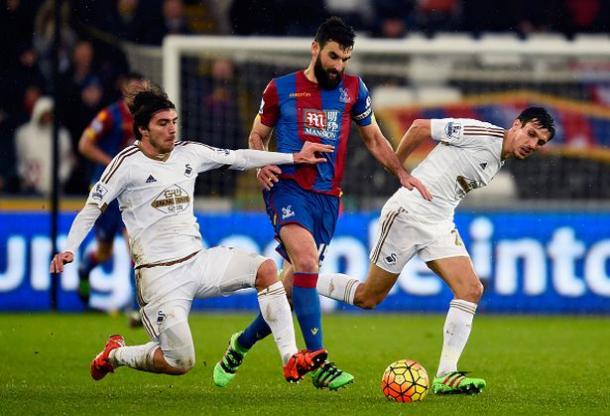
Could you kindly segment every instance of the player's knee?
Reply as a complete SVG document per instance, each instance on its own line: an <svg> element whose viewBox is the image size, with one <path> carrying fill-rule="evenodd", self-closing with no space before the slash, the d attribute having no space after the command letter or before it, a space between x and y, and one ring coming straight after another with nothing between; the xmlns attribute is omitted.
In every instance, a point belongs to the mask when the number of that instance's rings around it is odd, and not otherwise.
<svg viewBox="0 0 610 416"><path fill-rule="evenodd" d="M112 244L104 243L103 244L99 244L97 250L96 255L100 263L101 262L102 263L106 261L110 258L112 254L113 248Z"/></svg>
<svg viewBox="0 0 610 416"><path fill-rule="evenodd" d="M305 255L293 260L294 266L294 270L299 272L310 273L317 273L319 265L319 259L314 255Z"/></svg>
<svg viewBox="0 0 610 416"><path fill-rule="evenodd" d="M469 284L465 287L461 296L463 299L474 303L478 303L482 296L484 288L482 284L478 279Z"/></svg>
<svg viewBox="0 0 610 416"><path fill-rule="evenodd" d="M267 259L260 265L257 273L255 285L258 291L262 290L268 287L274 283L278 281L277 270L275 264L272 259Z"/></svg>
<svg viewBox="0 0 610 416"><path fill-rule="evenodd" d="M479 281L478 280L476 286L475 290L475 294L477 297L477 302L479 301L483 294L484 290L484 285Z"/></svg>
<svg viewBox="0 0 610 416"><path fill-rule="evenodd" d="M178 351L170 351L165 354L165 360L171 369L171 373L177 375L185 374L191 370L195 365L195 353L193 348L185 348L184 350Z"/></svg>

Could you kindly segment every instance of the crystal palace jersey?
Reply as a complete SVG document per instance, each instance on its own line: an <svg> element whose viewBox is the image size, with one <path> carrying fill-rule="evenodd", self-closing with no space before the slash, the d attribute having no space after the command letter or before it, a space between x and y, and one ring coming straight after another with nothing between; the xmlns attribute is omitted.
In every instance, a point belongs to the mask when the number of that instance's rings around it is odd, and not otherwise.
<svg viewBox="0 0 610 416"><path fill-rule="evenodd" d="M329 162L312 166L294 165L282 167L281 179L292 179L304 189L315 192L337 196L341 195L340 183L343 177L347 145L352 119L360 126L370 125L374 120L369 93L363 81L357 76L344 74L341 82L337 88L330 90L323 89L317 84L308 80L302 70L272 80L265 89L259 112L262 124L274 128L278 152L294 153L300 150L304 141L318 142L335 146L334 152L325 154Z"/></svg>
<svg viewBox="0 0 610 416"><path fill-rule="evenodd" d="M235 160L235 151L213 148L199 143L189 142L178 142L166 161L160 161L149 158L135 145L129 146L117 155L105 170L100 179L91 189L87 203L103 208L118 197L121 214L129 235L129 246L136 266L141 265L176 260L203 248L198 224L193 212L193 198L195 182L198 173L233 164Z"/></svg>
<svg viewBox="0 0 610 416"><path fill-rule="evenodd" d="M452 221L455 208L468 192L474 189L486 186L505 163L500 159L505 129L486 122L470 119L445 118L445 119L431 119L431 137L440 142L418 166L411 173L426 186L433 196L432 201L426 201L416 190L410 191L403 187L396 192L409 213L424 222Z"/></svg>
<svg viewBox="0 0 610 416"><path fill-rule="evenodd" d="M88 140L92 140L101 149L107 154L111 156L115 155L133 142L133 130L132 132L133 120L132 115L123 100L119 100L100 111L87 127L84 133ZM100 178L105 168L105 165L96 164L92 175L91 182L94 183Z"/></svg>

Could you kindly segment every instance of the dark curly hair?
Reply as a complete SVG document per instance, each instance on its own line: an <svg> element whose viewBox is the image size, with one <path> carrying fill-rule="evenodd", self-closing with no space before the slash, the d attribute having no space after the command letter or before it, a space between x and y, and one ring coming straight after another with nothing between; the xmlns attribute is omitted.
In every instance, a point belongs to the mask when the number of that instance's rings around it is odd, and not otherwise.
<svg viewBox="0 0 610 416"><path fill-rule="evenodd" d="M130 110L134 119L133 126L133 130L136 140L141 140L141 134L138 127L147 128L152 116L158 111L170 109L175 109L175 105L169 99L166 93L159 88L152 88L148 90L140 92L134 97L133 102L130 107Z"/></svg>
<svg viewBox="0 0 610 416"><path fill-rule="evenodd" d="M353 28L349 26L339 17L333 16L324 21L319 27L314 40L320 44L320 48L323 48L327 42L334 41L336 42L344 49L352 48L354 44L355 34Z"/></svg>

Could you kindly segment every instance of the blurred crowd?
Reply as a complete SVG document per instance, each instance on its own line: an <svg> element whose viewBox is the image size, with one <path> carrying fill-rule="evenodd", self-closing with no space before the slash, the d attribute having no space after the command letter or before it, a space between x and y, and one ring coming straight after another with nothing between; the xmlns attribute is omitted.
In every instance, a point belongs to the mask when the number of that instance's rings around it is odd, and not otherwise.
<svg viewBox="0 0 610 416"><path fill-rule="evenodd" d="M610 0L540 0L536 1L442 0L310 0L303 2L274 0L63 0L60 14L59 83L61 102L55 104L50 97L53 78L53 42L55 30L55 5L53 0L4 0L0 12L0 134L0 192L42 196L49 192L51 135L53 118L57 117L61 125L60 136L61 183L65 194L82 194L87 192L90 165L78 152L78 143L84 129L100 110L120 97L120 77L130 71L121 44L125 41L146 45L160 45L167 34L196 34L294 36L312 37L321 20L331 15L341 16L361 34L374 37L399 38L417 32L432 36L439 32L466 32L476 36L482 33L511 31L523 35L542 32L562 33L569 37L576 33L608 33L610 29ZM235 111L233 90L226 88L209 92L202 100L207 111L201 116L217 123L228 112ZM229 63L221 61L213 65L212 76L221 79L230 78L232 70ZM234 147L236 143L212 143L217 146ZM226 136L235 138L244 132L238 131Z"/></svg>

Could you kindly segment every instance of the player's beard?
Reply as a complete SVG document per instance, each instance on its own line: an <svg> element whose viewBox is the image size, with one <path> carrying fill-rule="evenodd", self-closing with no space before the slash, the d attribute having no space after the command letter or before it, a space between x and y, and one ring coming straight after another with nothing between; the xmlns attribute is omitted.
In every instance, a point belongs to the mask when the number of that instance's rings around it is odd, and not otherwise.
<svg viewBox="0 0 610 416"><path fill-rule="evenodd" d="M319 55L315 62L314 69L314 73L320 87L326 90L331 90L337 88L341 81L343 73L337 71L333 69L325 70L322 65L321 60ZM336 74L336 77L334 79L329 76L330 72Z"/></svg>

